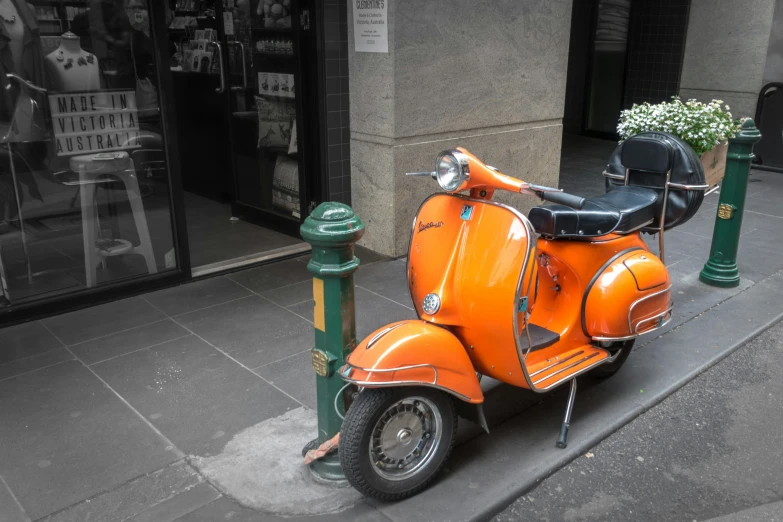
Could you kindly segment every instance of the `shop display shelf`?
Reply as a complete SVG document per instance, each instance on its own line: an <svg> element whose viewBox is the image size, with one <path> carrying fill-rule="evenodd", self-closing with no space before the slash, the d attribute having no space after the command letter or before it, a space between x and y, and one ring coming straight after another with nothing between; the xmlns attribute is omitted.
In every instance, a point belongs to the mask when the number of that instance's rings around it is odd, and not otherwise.
<svg viewBox="0 0 783 522"><path fill-rule="evenodd" d="M255 33L264 34L292 34L292 28L277 27L273 27L269 28L261 25L254 24L250 26L252 31Z"/></svg>
<svg viewBox="0 0 783 522"><path fill-rule="evenodd" d="M254 50L253 55L261 59L272 61L288 61L296 59L296 54L272 54L264 52Z"/></svg>

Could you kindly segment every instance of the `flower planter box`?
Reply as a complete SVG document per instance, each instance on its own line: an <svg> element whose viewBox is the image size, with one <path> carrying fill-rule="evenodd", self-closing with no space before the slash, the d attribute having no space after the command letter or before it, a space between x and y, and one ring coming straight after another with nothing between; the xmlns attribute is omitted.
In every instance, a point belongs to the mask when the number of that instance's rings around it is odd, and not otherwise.
<svg viewBox="0 0 783 522"><path fill-rule="evenodd" d="M718 184L722 180L725 174L728 143L724 142L716 146L712 149L703 153L700 157L704 169L706 184L711 188Z"/></svg>

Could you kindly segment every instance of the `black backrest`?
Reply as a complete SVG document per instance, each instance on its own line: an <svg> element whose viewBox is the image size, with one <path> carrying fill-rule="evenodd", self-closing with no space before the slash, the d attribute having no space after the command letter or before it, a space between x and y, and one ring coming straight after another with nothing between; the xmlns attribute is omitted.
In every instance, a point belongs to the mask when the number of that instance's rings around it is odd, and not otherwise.
<svg viewBox="0 0 783 522"><path fill-rule="evenodd" d="M671 170L671 182L686 185L701 185L705 183L704 172L700 159L689 145L677 136L661 132L651 131L638 134L626 140L618 146L610 158L606 170L612 177L606 177L606 191L625 184L624 179L628 170L628 184L653 189L659 194L659 204L662 205L667 170ZM665 228L668 229L684 223L694 215L703 201L704 195L703 190L683 190L677 189L668 191L665 221ZM650 229L661 226L657 217Z"/></svg>
<svg viewBox="0 0 783 522"><path fill-rule="evenodd" d="M634 139L630 139L623 143L621 153L621 162L624 167L631 170L659 173L665 173L672 169L674 154L674 150L672 145L667 139L659 139L648 137L639 137Z"/></svg>

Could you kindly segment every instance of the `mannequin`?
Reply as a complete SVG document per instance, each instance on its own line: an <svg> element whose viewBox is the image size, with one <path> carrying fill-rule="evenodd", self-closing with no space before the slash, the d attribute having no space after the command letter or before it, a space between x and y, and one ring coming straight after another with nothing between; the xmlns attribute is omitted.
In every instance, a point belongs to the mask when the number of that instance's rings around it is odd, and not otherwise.
<svg viewBox="0 0 783 522"><path fill-rule="evenodd" d="M24 45L23 41L24 35L24 25L21 21L19 13L14 3L9 0L0 0L0 23L2 23L10 39L8 43L8 47L11 53L12 61L15 71L23 71L23 58L22 60Z"/></svg>
<svg viewBox="0 0 783 522"><path fill-rule="evenodd" d="M40 34L33 8L22 0L0 0L0 121L9 121L15 105L17 88L11 84L6 76L7 73L14 73L31 82L41 87L48 88L40 38Z"/></svg>
<svg viewBox="0 0 783 522"><path fill-rule="evenodd" d="M46 56L45 60L53 86L53 90L61 92L96 91L101 89L101 78L98 60L94 55L81 49L79 37L70 31L61 35L61 43L58 49Z"/></svg>

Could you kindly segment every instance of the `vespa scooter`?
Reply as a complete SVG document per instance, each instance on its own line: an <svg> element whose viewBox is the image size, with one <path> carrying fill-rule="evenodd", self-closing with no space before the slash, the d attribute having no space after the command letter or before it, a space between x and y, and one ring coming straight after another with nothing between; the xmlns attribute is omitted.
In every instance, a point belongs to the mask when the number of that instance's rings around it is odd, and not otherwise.
<svg viewBox="0 0 783 522"><path fill-rule="evenodd" d="M374 332L357 346L338 373L344 381L358 385L359 393L345 415L338 447L342 468L351 485L366 495L384 500L399 500L421 491L433 480L452 450L458 423L457 402L473 409L472 416L488 431L482 408L484 397L479 383L482 375L541 394L570 382L570 392L557 446L565 449L576 392L576 377L587 372L606 378L618 371L630 354L635 338L663 327L672 319L671 283L663 260L663 231L688 219L699 208L705 189L703 167L692 149L678 138L662 133L643 133L623 142L612 156L606 171L608 193L590 200L510 177L487 165L462 147L439 154L434 172L408 174L434 177L444 191L426 198L414 219L407 265L408 284L418 319L396 322ZM539 197L550 204L533 208L527 217L512 207L491 200L496 189ZM653 255L640 235L642 231L659 234L660 258Z"/></svg>

